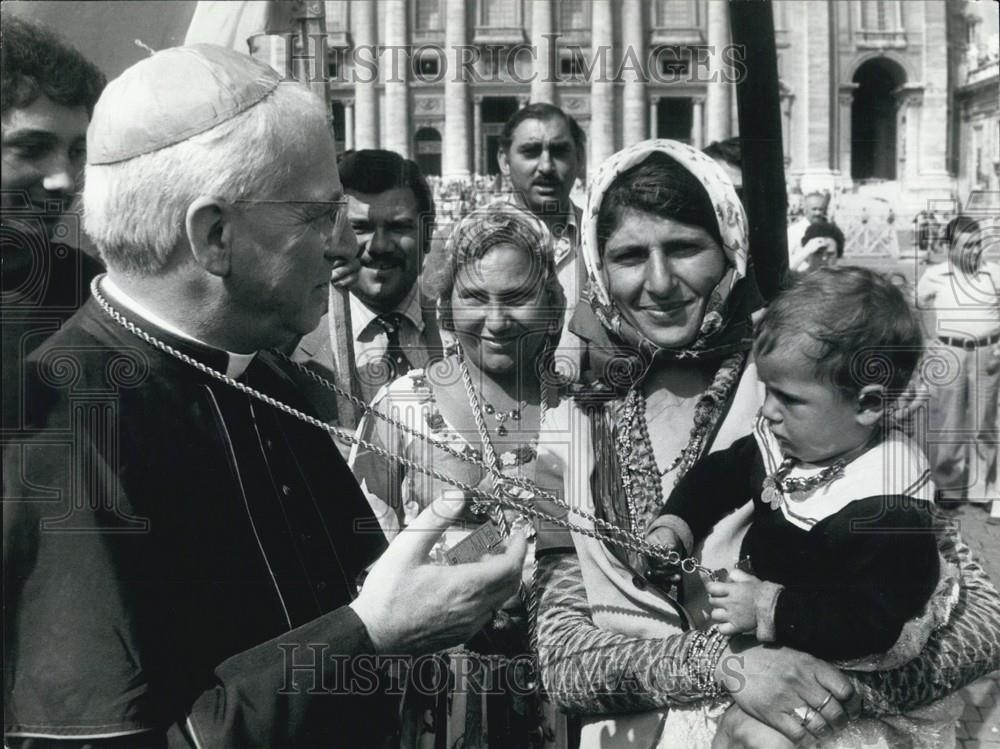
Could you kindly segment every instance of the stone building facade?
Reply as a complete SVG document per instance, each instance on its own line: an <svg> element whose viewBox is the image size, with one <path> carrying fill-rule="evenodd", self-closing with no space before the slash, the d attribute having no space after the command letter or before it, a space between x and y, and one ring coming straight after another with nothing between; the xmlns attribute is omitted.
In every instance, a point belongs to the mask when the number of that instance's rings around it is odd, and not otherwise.
<svg viewBox="0 0 1000 749"><path fill-rule="evenodd" d="M717 0L329 0L325 6L333 121L344 148L386 147L415 158L429 173L457 177L495 172L498 137L504 121L517 108L535 100L555 103L576 117L588 134L588 162L591 166L627 144L652 136L679 138L699 147L737 134L734 81L748 63L729 44L728 2ZM964 0L776 0L773 5L781 85L782 139L789 185L830 190L865 181L886 184L912 206L953 195L959 157L955 95L963 51L956 48L954 36L965 32ZM271 47L272 61L282 54Z"/></svg>

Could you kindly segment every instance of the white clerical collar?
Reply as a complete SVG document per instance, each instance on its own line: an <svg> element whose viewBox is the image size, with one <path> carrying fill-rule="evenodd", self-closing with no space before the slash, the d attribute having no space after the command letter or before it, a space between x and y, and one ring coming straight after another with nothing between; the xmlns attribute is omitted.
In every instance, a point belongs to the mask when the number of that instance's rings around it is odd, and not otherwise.
<svg viewBox="0 0 1000 749"><path fill-rule="evenodd" d="M418 290L418 284L414 283L409 293L392 311L401 315L410 321L419 332L423 332L424 326L423 312L421 308ZM360 340L360 337L376 317L382 314L374 310L353 294L350 294L351 319L355 340Z"/></svg>
<svg viewBox="0 0 1000 749"><path fill-rule="evenodd" d="M118 304L134 314L155 326L177 337L209 348L218 349L186 333L153 312L125 293L107 274L100 282L102 290ZM242 354L224 351L227 357L226 375L232 378L237 378L243 374L250 364L256 354Z"/></svg>

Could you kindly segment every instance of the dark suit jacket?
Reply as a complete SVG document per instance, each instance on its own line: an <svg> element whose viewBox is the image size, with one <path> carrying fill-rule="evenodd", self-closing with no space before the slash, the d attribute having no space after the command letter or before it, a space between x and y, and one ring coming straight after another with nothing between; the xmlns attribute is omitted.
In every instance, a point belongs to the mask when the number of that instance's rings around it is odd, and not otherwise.
<svg viewBox="0 0 1000 749"><path fill-rule="evenodd" d="M59 738L134 746L380 746L380 733L392 729L396 701L385 698L372 662L358 659L374 652L364 626L348 605L357 591L357 576L386 546L364 496L326 434L248 396L149 346L115 323L91 300L30 358L27 371L28 421L24 433L6 444L4 477L5 729L9 746L42 745ZM260 353L239 380L301 410L310 410L278 360ZM164 341L212 367L225 369L227 354L188 342L135 321Z"/></svg>

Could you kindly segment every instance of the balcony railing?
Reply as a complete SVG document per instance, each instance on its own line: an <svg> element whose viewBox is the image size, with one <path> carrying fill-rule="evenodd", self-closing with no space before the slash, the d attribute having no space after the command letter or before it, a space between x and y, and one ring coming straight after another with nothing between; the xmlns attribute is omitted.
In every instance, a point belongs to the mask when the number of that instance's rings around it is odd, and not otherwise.
<svg viewBox="0 0 1000 749"><path fill-rule="evenodd" d="M654 46L665 45L671 46L686 45L701 45L706 43L703 30L699 27L678 28L658 27L654 27L651 32L651 42Z"/></svg>
<svg viewBox="0 0 1000 749"><path fill-rule="evenodd" d="M862 29L856 32L856 44L858 48L871 49L894 49L905 48L907 43L905 30L884 30Z"/></svg>

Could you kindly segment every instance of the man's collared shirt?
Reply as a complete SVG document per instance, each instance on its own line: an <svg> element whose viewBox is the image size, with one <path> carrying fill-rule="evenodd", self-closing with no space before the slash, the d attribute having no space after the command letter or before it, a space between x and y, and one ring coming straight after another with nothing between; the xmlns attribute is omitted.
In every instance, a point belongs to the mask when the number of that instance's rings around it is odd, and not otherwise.
<svg viewBox="0 0 1000 749"><path fill-rule="evenodd" d="M356 366L360 369L383 359L386 353L388 338L386 329L376 321L380 314L352 294L350 298L350 306ZM399 322L399 341L412 368L424 368L431 357L424 334L425 326L418 287L415 283L410 292L391 312L397 315Z"/></svg>
<svg viewBox="0 0 1000 749"><path fill-rule="evenodd" d="M581 240L580 225L582 218L582 210L571 202L570 209L562 221L551 234L553 243L553 256L558 279L563 289L567 305L565 319L567 325L576 305L580 300L586 275L581 265L582 261L580 250ZM531 213L520 194L515 191L510 194L510 202Z"/></svg>
<svg viewBox="0 0 1000 749"><path fill-rule="evenodd" d="M969 338L985 338L1000 332L1000 264L989 262L983 263L975 275L963 273L947 260L927 268L919 280L917 286L917 299L921 307L933 307L937 322L936 334Z"/></svg>

